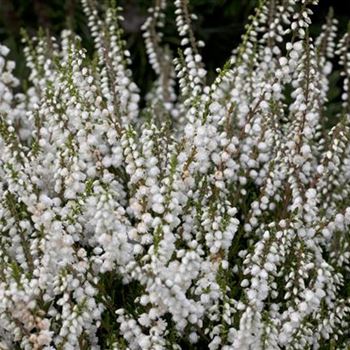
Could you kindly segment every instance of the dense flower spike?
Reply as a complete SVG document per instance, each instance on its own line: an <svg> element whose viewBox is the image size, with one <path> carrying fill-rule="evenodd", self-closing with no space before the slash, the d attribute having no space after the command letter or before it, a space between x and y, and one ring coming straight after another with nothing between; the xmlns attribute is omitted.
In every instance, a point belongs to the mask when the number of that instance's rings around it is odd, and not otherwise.
<svg viewBox="0 0 350 350"><path fill-rule="evenodd" d="M174 1L176 23L181 43L180 51L173 53L162 45L162 29L166 24L167 0L155 0L143 28L146 49L150 64L157 76L153 88L142 100L133 79L121 25L122 11L113 2L106 9L96 0L81 0L95 44L96 56L89 57L78 36L66 29L59 40L40 34L31 39L24 32L25 54L30 74L28 88L22 92L13 73L16 64L8 59L8 48L0 46L0 349L206 349L345 349L349 347L350 297L348 289L350 268L350 98L350 33L346 33L335 45L337 24L331 10L320 35L315 40L308 34L314 0L262 0L251 19L241 43L210 85L206 80L206 72L200 51L204 43L196 40L189 0ZM342 70L343 86L341 112L330 120L328 110L329 77L337 57Z"/></svg>

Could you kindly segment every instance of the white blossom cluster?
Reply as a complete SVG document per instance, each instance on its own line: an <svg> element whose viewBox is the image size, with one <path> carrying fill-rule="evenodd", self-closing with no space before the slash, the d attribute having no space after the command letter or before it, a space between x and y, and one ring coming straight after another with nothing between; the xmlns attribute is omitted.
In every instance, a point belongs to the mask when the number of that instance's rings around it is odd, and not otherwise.
<svg viewBox="0 0 350 350"><path fill-rule="evenodd" d="M314 40L309 34L313 6L318 0L263 0L250 20L241 42L213 82L208 83L200 49L204 44L195 38L188 0L174 0L176 22L181 46L177 54L162 45L162 29L166 22L167 0L156 0L143 27L146 52L157 77L152 90L142 97L130 71L130 56L123 38L121 9L115 6L105 9L93 0L81 0L96 48L92 58L82 46L81 39L70 31L63 31L60 40L42 35L24 38L27 65L30 71L29 88L23 90L13 74L15 65L8 57L8 48L0 47L0 349L52 349L63 350L86 349L211 349L233 350L288 349L347 349L350 345L350 94L350 32L337 40L337 22L330 13L319 37ZM328 120L329 78L336 62L342 71L341 111Z"/></svg>

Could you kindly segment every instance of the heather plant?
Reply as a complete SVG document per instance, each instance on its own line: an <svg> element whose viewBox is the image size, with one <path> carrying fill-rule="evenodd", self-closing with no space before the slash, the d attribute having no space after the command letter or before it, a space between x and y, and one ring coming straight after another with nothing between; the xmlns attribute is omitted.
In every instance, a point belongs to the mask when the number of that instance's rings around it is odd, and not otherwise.
<svg viewBox="0 0 350 350"><path fill-rule="evenodd" d="M311 38L308 30L315 0L262 0L251 18L241 42L212 82L208 82L201 52L202 42L196 39L192 24L196 19L186 0L174 0L176 20L181 46L176 53L162 43L162 31L166 23L166 0L156 0L143 27L145 45L150 65L157 77L151 90L143 97L134 81L121 25L123 11L113 3L105 7L92 0L81 0L96 48L92 57L83 49L80 37L68 30L63 31L59 40L39 32L37 38L23 34L26 60L30 73L27 85L21 84L12 74L15 64L7 59L8 49L0 45L0 228L0 349L238 349L347 349L350 344L349 325L350 193L350 31L337 40L337 22L330 11L319 37ZM329 77L335 64L342 68L342 112L328 117Z"/></svg>

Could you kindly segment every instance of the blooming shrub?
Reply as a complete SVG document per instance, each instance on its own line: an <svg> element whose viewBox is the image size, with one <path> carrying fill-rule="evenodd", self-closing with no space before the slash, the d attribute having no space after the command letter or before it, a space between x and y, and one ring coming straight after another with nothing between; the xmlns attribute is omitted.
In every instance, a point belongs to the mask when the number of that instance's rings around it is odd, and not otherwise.
<svg viewBox="0 0 350 350"><path fill-rule="evenodd" d="M64 31L59 41L41 34L32 39L24 35L26 60L30 71L28 87L19 88L19 82L13 75L14 63L7 59L8 49L0 45L0 194L0 349L345 349L349 344L349 331L350 121L350 33L345 34L336 46L336 21L330 13L319 37L313 41L308 32L312 7L317 0L263 0L251 19L241 44L209 85L199 48L204 44L196 39L190 23L196 18L189 11L187 0L175 0L176 23L182 44L176 57L162 43L161 30L165 22L165 0L156 0L143 27L149 61L157 76L152 90L141 99L129 67L130 59L122 35L120 9L113 5L104 10L92 1L82 0L95 44L95 54L91 58L82 47L80 37L69 31ZM343 76L342 111L329 119L326 114L332 61L338 61Z"/></svg>

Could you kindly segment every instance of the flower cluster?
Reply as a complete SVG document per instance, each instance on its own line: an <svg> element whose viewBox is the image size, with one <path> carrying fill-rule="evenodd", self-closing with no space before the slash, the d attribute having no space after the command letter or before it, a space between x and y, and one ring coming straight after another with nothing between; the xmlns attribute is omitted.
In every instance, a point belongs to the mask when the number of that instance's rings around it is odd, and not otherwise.
<svg viewBox="0 0 350 350"><path fill-rule="evenodd" d="M347 349L350 345L350 142L350 31L337 43L337 22L330 13L319 37L314 40L309 34L313 6L318 0L262 0L252 17L240 44L212 82L208 83L200 49L204 44L196 39L188 0L175 0L174 9L181 47L175 54L162 44L162 29L166 23L167 0L156 0L143 27L146 53L157 76L152 90L142 97L132 77L129 53L123 38L121 9L112 4L107 9L93 0L81 0L95 44L96 54L91 58L74 32L63 31L59 40L39 33L34 39L24 35L26 61L30 71L28 89L21 89L13 73L16 64L8 59L8 48L0 47L0 349L132 349L314 349ZM340 113L328 118L329 78L337 59L343 84Z"/></svg>

